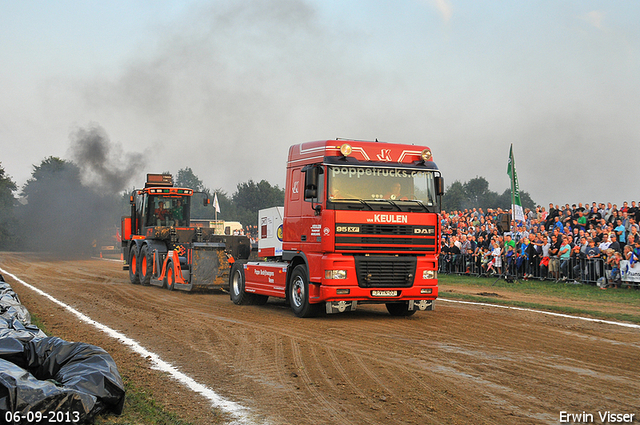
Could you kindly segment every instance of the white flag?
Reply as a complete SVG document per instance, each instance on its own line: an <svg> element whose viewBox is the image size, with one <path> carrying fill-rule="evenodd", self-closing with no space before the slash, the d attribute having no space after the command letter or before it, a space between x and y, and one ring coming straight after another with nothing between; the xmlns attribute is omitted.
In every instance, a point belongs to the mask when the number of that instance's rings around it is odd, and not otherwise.
<svg viewBox="0 0 640 425"><path fill-rule="evenodd" d="M219 213L220 213L220 207L217 195L217 193L215 193L214 198L213 207L214 207L216 212Z"/></svg>

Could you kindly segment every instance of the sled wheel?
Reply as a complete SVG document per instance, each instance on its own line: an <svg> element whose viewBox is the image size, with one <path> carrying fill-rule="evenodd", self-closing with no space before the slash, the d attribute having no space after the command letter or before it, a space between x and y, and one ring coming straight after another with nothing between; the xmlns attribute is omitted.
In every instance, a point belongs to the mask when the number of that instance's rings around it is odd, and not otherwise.
<svg viewBox="0 0 640 425"><path fill-rule="evenodd" d="M138 267L138 261L139 253L137 245L133 244L130 248L129 253L129 276L131 284L140 284L140 279Z"/></svg>
<svg viewBox="0 0 640 425"><path fill-rule="evenodd" d="M149 249L148 245L144 245L140 251L139 258L140 264L138 269L140 282L143 285L149 285L150 283L153 266L152 254Z"/></svg>
<svg viewBox="0 0 640 425"><path fill-rule="evenodd" d="M175 277L173 261L169 261L169 262L167 266L167 272L165 278L165 284L166 288L170 291L173 291L175 288Z"/></svg>

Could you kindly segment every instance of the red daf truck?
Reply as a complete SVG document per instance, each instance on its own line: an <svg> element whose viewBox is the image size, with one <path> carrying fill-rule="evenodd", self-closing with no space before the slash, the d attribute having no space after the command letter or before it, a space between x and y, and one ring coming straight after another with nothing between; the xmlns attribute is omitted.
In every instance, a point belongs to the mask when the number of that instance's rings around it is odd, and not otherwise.
<svg viewBox="0 0 640 425"><path fill-rule="evenodd" d="M235 261L230 272L230 297L235 304L265 304L269 296L287 299L295 314L300 317L314 316L322 312L333 313L355 310L358 304L384 303L391 315L408 316L419 310L432 310L438 294L437 279L440 231L439 214L444 182L428 147L349 140L325 140L294 145L290 148L287 163L285 206L262 210L259 214L259 255L265 261Z"/></svg>

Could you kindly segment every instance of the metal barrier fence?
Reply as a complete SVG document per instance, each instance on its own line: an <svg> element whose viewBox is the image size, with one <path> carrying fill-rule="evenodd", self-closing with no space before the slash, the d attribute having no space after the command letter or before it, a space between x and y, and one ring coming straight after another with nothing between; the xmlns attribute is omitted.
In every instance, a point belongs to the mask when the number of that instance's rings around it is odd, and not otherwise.
<svg viewBox="0 0 640 425"><path fill-rule="evenodd" d="M541 280L561 281L602 286L613 284L640 288L639 282L621 281L620 270L613 269L603 258L589 259L572 256L566 259L555 257L538 257L528 258L521 255L501 256L500 266L479 254L455 254L445 253L440 255L439 262L439 273L449 274L470 275L501 278L509 280Z"/></svg>

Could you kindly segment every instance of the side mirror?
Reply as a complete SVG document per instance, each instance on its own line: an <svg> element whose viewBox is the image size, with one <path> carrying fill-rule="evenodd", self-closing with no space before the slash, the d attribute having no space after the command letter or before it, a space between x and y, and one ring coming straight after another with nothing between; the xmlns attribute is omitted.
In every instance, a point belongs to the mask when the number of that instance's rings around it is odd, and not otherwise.
<svg viewBox="0 0 640 425"><path fill-rule="evenodd" d="M313 199L317 198L317 188L314 186L316 185L305 185L305 199Z"/></svg>
<svg viewBox="0 0 640 425"><path fill-rule="evenodd" d="M206 197L203 200L203 204L205 207L210 205L211 203L211 202L210 198Z"/></svg>
<svg viewBox="0 0 640 425"><path fill-rule="evenodd" d="M444 178L441 176L436 176L434 180L437 195L442 196L445 192Z"/></svg>
<svg viewBox="0 0 640 425"><path fill-rule="evenodd" d="M305 174L305 186L304 195L305 199L314 199L318 197L318 180L321 168L316 166L310 165L312 166L307 166L302 170Z"/></svg>

